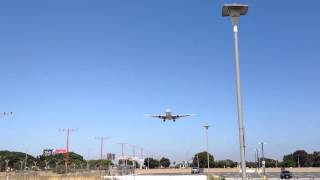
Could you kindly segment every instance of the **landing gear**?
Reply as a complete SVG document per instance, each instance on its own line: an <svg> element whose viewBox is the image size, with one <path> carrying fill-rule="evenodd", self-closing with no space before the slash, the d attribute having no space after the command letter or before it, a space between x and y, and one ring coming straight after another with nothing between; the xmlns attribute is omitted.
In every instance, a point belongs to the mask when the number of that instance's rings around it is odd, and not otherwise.
<svg viewBox="0 0 320 180"><path fill-rule="evenodd" d="M175 122L175 120L172 121Z"/></svg>
<svg viewBox="0 0 320 180"><path fill-rule="evenodd" d="M165 120L162 121L165 122Z"/></svg>

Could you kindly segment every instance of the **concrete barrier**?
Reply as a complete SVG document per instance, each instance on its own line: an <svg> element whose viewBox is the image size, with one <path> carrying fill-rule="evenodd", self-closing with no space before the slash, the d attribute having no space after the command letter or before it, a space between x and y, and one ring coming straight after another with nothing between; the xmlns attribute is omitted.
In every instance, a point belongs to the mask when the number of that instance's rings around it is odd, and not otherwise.
<svg viewBox="0 0 320 180"><path fill-rule="evenodd" d="M205 175L157 175L146 175L140 176L131 175L127 176L105 176L104 179L109 180L207 180L207 176Z"/></svg>

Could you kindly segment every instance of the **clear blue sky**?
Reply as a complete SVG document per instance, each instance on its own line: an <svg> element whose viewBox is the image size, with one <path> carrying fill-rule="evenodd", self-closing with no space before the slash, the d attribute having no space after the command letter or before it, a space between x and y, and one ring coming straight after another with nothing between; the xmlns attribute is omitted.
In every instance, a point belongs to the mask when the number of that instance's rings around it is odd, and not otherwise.
<svg viewBox="0 0 320 180"><path fill-rule="evenodd" d="M40 154L43 148L63 148L65 144L65 135L58 129L71 127L80 129L71 135L71 150L92 158L98 158L99 144L93 137L104 136L110 137L105 147L107 152L120 153L120 147L116 142L128 142L145 148L148 153L156 153L167 156L175 160L183 160L191 157L194 152L205 150L204 122L212 125L209 132L210 151L215 155L216 159L239 159L238 131L236 109L233 37L230 19L221 17L221 8L223 3L232 1L201 0L163 0L159 1L141 0L53 1L34 0L28 1L19 1L13 0L0 2L0 50L1 68L0 111L11 111L15 113L13 117L2 118L1 123L0 149L26 151L32 154ZM283 154L299 149L310 151L320 150L319 138L320 116L319 52L320 30L318 9L320 2L315 0L306 2L300 1L260 1L249 0L241 1L250 5L248 15L241 18L239 27L240 53L245 126L246 130L247 158L253 160L253 149L257 147L259 141L266 141L266 156L281 159ZM174 113L196 113L197 116L173 123L165 123L142 115L162 113L166 108L171 108ZM131 147L126 153L132 153Z"/></svg>

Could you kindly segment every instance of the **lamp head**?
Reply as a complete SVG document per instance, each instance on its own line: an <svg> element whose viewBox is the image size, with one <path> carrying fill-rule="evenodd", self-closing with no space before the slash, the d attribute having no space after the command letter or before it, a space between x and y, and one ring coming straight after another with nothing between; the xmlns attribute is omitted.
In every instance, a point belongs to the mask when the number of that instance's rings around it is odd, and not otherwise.
<svg viewBox="0 0 320 180"><path fill-rule="evenodd" d="M225 16L238 17L242 15L246 15L246 14L248 10L248 5L240 4L224 4L222 11L222 16Z"/></svg>

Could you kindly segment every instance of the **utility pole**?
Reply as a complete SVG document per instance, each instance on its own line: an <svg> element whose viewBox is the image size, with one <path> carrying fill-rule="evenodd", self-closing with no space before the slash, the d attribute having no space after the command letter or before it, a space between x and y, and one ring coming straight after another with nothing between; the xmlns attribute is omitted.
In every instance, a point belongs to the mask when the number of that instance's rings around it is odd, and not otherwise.
<svg viewBox="0 0 320 180"><path fill-rule="evenodd" d="M69 137L71 132L78 131L78 129L68 128L64 129L60 129L60 131L65 132L67 136L66 143L66 147L65 162L65 173L68 173L68 169L69 157Z"/></svg>
<svg viewBox="0 0 320 180"><path fill-rule="evenodd" d="M208 128L211 126L207 125L202 126L205 128L206 132L206 144L207 158L207 167L209 170L210 166L209 158L208 145Z"/></svg>
<svg viewBox="0 0 320 180"><path fill-rule="evenodd" d="M136 145L132 145L133 150L133 154L132 157L133 155L132 159L132 163L134 170L135 168L135 151Z"/></svg>
<svg viewBox="0 0 320 180"><path fill-rule="evenodd" d="M255 149L256 154L257 166L258 174L259 172L260 167L260 163L259 150L258 149Z"/></svg>
<svg viewBox="0 0 320 180"><path fill-rule="evenodd" d="M103 166L103 151L104 141L109 138L105 137L97 137L94 139L100 140L100 167L99 168L100 172L100 176L102 176Z"/></svg>
<svg viewBox="0 0 320 180"><path fill-rule="evenodd" d="M262 159L262 161L263 175L265 179L265 172L266 174L265 169L265 164L264 149L264 145L267 143L263 142L258 143L261 145Z"/></svg>
<svg viewBox="0 0 320 180"><path fill-rule="evenodd" d="M143 152L143 148L140 148L141 161L139 162L141 162L140 167L140 169L142 169L144 162Z"/></svg>
<svg viewBox="0 0 320 180"><path fill-rule="evenodd" d="M200 167L199 161L199 157L198 154L200 153L197 153L197 164L199 169Z"/></svg>
<svg viewBox="0 0 320 180"><path fill-rule="evenodd" d="M257 154L255 149L254 154L254 161L257 166Z"/></svg>
<svg viewBox="0 0 320 180"><path fill-rule="evenodd" d="M125 145L128 143L117 143L121 145L121 154L122 164L126 166L125 160L126 162L124 155L125 157Z"/></svg>

